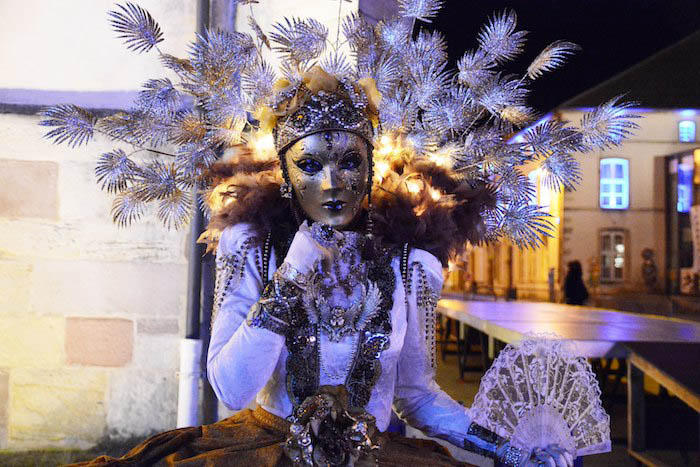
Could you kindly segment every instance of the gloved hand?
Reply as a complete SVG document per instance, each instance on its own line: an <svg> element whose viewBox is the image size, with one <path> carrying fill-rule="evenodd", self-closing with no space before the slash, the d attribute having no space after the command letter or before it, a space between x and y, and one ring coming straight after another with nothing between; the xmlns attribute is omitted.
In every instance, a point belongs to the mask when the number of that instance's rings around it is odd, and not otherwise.
<svg viewBox="0 0 700 467"><path fill-rule="evenodd" d="M531 451L530 455L523 466L528 467L572 467L574 463L574 456L564 449L557 445L550 445L543 448L536 448Z"/></svg>
<svg viewBox="0 0 700 467"><path fill-rule="evenodd" d="M302 274L307 274L312 271L315 265L319 261L331 261L338 253L337 244L343 239L343 233L335 229L315 223L310 226L305 220L300 226L294 237L284 262L288 264Z"/></svg>

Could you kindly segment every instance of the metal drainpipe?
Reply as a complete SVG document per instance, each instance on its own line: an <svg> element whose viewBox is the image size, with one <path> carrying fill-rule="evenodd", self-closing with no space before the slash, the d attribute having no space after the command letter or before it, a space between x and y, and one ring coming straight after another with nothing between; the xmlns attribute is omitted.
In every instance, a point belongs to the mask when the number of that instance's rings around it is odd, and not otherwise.
<svg viewBox="0 0 700 467"><path fill-rule="evenodd" d="M200 339L202 342L202 353L200 361L202 368L206 368L207 364L207 356L210 340L211 319L214 297L215 275L215 258L213 254L209 254L203 259L202 268L202 306L201 334ZM203 371L201 401L201 415L200 419L202 424L210 424L218 421L218 399L213 390L207 376L206 371Z"/></svg>
<svg viewBox="0 0 700 467"><path fill-rule="evenodd" d="M185 338L180 341L180 361L177 428L199 425L199 383L202 373L202 341L200 337L200 325L202 262L203 247L196 242L203 229L203 214L199 206L199 193L196 187L192 190L193 208L193 214L190 227L190 239L188 264L187 310ZM209 0L197 0L197 33L202 35L209 26L209 16L210 4Z"/></svg>

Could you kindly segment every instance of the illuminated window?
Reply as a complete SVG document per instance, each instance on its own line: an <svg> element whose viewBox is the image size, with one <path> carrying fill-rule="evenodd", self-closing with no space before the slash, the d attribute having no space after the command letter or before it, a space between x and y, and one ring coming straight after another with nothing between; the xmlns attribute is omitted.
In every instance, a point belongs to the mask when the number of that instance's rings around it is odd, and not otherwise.
<svg viewBox="0 0 700 467"><path fill-rule="evenodd" d="M600 160L600 207L604 209L627 209L629 206L629 160L620 158L606 158Z"/></svg>
<svg viewBox="0 0 700 467"><path fill-rule="evenodd" d="M688 155L681 158L680 163L677 163L677 212L688 213L693 201L693 191L694 165L694 159L693 155Z"/></svg>
<svg viewBox="0 0 700 467"><path fill-rule="evenodd" d="M696 125L695 121L691 120L685 120L678 123L678 130L679 142L690 143L695 142L696 136Z"/></svg>
<svg viewBox="0 0 700 467"><path fill-rule="evenodd" d="M620 282L624 280L626 242L625 241L625 232L621 230L613 229L601 231L600 243L601 271L601 282Z"/></svg>

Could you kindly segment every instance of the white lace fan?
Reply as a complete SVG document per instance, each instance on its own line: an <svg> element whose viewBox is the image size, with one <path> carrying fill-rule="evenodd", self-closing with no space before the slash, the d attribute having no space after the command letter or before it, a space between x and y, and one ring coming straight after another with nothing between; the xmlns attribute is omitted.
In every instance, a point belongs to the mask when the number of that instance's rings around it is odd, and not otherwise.
<svg viewBox="0 0 700 467"><path fill-rule="evenodd" d="M571 342L558 339L552 335L531 335L516 345L507 345L484 376L470 412L473 421L507 439L516 447L529 450L533 448L556 444L577 456L610 451L610 418L602 407L598 382L587 360L577 355L575 347Z"/></svg>

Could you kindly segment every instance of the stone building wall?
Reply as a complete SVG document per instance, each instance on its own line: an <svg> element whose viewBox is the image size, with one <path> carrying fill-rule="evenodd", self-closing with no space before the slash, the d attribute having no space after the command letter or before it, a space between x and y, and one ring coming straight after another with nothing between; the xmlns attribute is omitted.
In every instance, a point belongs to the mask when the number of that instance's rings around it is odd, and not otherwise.
<svg viewBox="0 0 700 467"><path fill-rule="evenodd" d="M645 118L636 121L641 127L620 145L601 151L576 155L581 165L581 181L576 190L563 192L559 214L552 213L556 227L556 238L547 239L543 248L513 253L513 276L518 298L544 300L563 300L563 285L569 261L578 260L582 263L584 280L588 285L591 296L589 304L633 311L663 313L671 309L670 301L657 295L663 294L666 272L666 205L664 158L672 154L698 149L698 143L678 143L678 121L691 119L700 125L700 119L695 111L651 109L634 109ZM470 272L478 292L504 296L510 268L507 245L474 248ZM600 160L610 157L629 159L629 208L624 210L603 210L599 204L600 174ZM592 265L600 258L600 234L602 229L618 229L625 234L626 248L624 259L625 267L624 280L614 283L590 283ZM642 251L648 247L654 252L658 275L656 287L650 290L642 278ZM580 109L565 109L558 112L554 117L577 124L585 112ZM547 272L554 268L554 294L550 294ZM551 205L551 201L539 204Z"/></svg>
<svg viewBox="0 0 700 467"><path fill-rule="evenodd" d="M80 151L53 145L41 138L45 129L38 126L39 117L5 114L0 115L0 140L4 142L0 161L0 301L0 448L29 448L41 446L87 446L105 436L130 437L175 427L179 333L185 300L186 272L185 233L165 230L150 217L129 229L118 229L109 219L110 196L100 191L93 176L94 155L112 149L112 142L99 139Z"/></svg>
<svg viewBox="0 0 700 467"><path fill-rule="evenodd" d="M37 126L40 118L31 114L40 105L75 101L92 108L119 108L133 95L147 78L164 76L156 54L135 54L126 50L108 24L106 12L115 7L111 0L77 0L65 2L26 1L0 3L0 66L4 70L0 77L0 158L0 449L23 449L52 447L88 447L104 437L127 438L173 428L176 422L178 347L184 316L186 284L186 232L166 231L151 215L129 229L115 227L110 218L111 195L101 191L95 182L94 165L98 155L119 146L101 137L77 150L42 139L47 128ZM146 0L139 2L152 13L165 33L164 52L184 55L195 28L195 2Z"/></svg>

